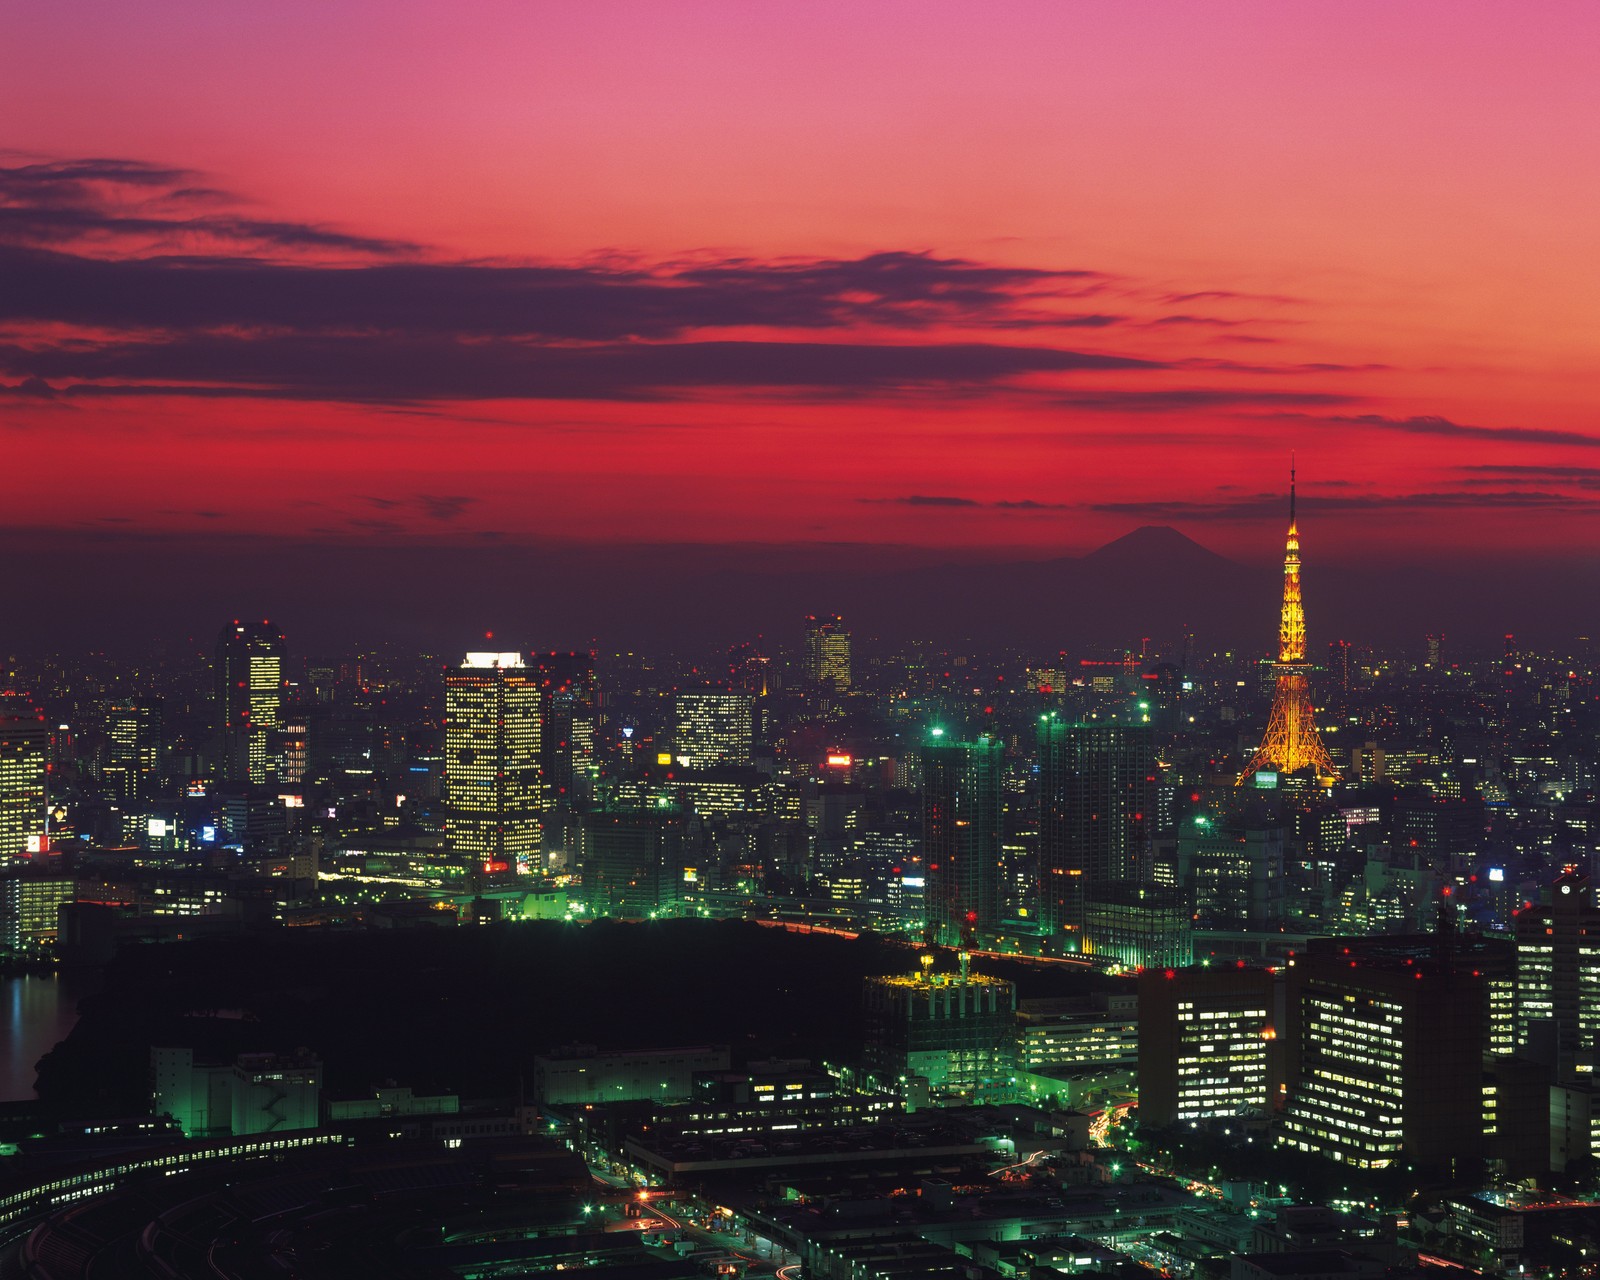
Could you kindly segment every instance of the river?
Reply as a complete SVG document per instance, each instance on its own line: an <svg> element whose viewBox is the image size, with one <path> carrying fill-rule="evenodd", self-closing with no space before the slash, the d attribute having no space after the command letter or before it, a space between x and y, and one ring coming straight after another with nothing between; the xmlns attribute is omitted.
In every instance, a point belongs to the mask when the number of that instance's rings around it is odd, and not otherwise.
<svg viewBox="0 0 1600 1280"><path fill-rule="evenodd" d="M33 1099L36 1062L69 1033L78 1018L77 1003L89 991L91 983L81 976L42 975L0 978L0 1102Z"/></svg>

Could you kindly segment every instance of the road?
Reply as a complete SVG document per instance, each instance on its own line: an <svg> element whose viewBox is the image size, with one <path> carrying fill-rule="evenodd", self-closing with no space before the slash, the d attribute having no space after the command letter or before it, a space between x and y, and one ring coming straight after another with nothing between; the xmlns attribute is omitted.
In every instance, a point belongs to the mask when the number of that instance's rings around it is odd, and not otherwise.
<svg viewBox="0 0 1600 1280"><path fill-rule="evenodd" d="M641 1211L650 1217L631 1218L623 1216L606 1224L606 1231L650 1230L653 1223L670 1228L689 1240L724 1251L744 1262L748 1276L779 1276L786 1280L798 1275L799 1260L772 1241L741 1231L723 1232L699 1226L691 1218L709 1219L715 1216L715 1209L689 1199L690 1210L668 1211L662 1203L669 1200L681 1203L689 1198L680 1193L660 1189L640 1188L627 1176L615 1174L591 1160L589 1166L595 1181L612 1193L608 1208L616 1207L615 1192L626 1189L637 1198Z"/></svg>

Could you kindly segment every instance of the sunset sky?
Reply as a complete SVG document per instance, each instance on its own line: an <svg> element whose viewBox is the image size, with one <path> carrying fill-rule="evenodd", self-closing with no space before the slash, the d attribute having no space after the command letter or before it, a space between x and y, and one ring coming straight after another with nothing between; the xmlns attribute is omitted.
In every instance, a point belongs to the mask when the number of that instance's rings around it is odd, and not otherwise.
<svg viewBox="0 0 1600 1280"><path fill-rule="evenodd" d="M1600 11L1591 2L916 3L418 3L12 2L0 97L0 433L8 536L95 531L317 541L870 543L1038 556L1085 551L1143 524L1170 524L1220 552L1255 559L1276 555L1290 451L1297 453L1309 555L1349 560L1404 544L1420 555L1586 550L1600 535Z"/></svg>

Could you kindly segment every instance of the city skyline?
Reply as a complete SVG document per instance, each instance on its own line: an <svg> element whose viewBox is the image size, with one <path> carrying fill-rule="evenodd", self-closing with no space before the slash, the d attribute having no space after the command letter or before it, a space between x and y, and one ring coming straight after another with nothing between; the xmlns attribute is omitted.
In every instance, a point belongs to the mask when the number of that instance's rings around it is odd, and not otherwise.
<svg viewBox="0 0 1600 1280"><path fill-rule="evenodd" d="M3 536L21 554L47 544L141 564L178 553L264 555L290 548L508 550L543 558L601 546L773 547L892 563L1077 556L1143 525L1170 525L1226 557L1264 563L1291 448L1320 565L1571 559L1595 537L1594 306L1574 265L1592 256L1596 189L1580 107L1592 90L1577 57L1600 18L1570 5L1521 23L1490 6L1231 6L1214 14L1149 3L1097 14L1020 3L978 26L952 6L768 14L708 3L668 14L472 5L457 24L427 6L215 13L176 2L136 16L107 6L74 40L71 62L43 56L69 38L58 12L29 3L18 14L19 47L38 50L0 90L13 130L0 166L0 414L14 466L45 477L71 459L72 501L48 483L17 487Z"/></svg>

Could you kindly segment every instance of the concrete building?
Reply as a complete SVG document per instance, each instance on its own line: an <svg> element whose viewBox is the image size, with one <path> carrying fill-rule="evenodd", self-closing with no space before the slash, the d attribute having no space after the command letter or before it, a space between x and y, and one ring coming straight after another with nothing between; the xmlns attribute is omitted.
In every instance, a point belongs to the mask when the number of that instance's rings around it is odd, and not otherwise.
<svg viewBox="0 0 1600 1280"><path fill-rule="evenodd" d="M1083 901L1083 920L1080 943L1083 954L1109 959L1127 968L1181 968L1193 962L1193 920L1186 893L1162 886L1130 883L1098 883L1087 888Z"/></svg>
<svg viewBox="0 0 1600 1280"><path fill-rule="evenodd" d="M728 1046L701 1046L602 1053L593 1045L572 1045L534 1059L533 1093L536 1101L554 1106L647 1099L658 1102L683 1102L692 1099L696 1074L707 1072L728 1072L731 1063Z"/></svg>
<svg viewBox="0 0 1600 1280"><path fill-rule="evenodd" d="M461 665L445 676L445 757L443 771L446 843L453 856L481 882L492 882L540 868L543 798L540 759L540 683L518 653L468 653Z"/></svg>
<svg viewBox="0 0 1600 1280"><path fill-rule="evenodd" d="M1399 1162L1442 1167L1486 1154L1483 1063L1489 1040L1489 979L1485 963L1460 954L1448 929L1439 935L1315 939L1289 970L1285 1028L1287 1102L1278 1138L1279 1144L1363 1168L1383 1168Z"/></svg>
<svg viewBox="0 0 1600 1280"><path fill-rule="evenodd" d="M0 717L0 859L48 853L47 811L48 805L48 775L51 752L50 728L41 718L29 717Z"/></svg>
<svg viewBox="0 0 1600 1280"><path fill-rule="evenodd" d="M687 769L738 768L748 766L752 758L753 739L752 698L747 694L721 691L701 690L677 693L674 701L675 725L673 759Z"/></svg>
<svg viewBox="0 0 1600 1280"><path fill-rule="evenodd" d="M319 1122L322 1069L320 1061L304 1051L293 1054L261 1053L244 1054L229 1063L197 1063L193 1049L185 1047L156 1047L151 1049L152 1113L170 1116L188 1137L243 1136L317 1127Z"/></svg>
<svg viewBox="0 0 1600 1280"><path fill-rule="evenodd" d="M1276 1031L1272 1021L1274 976L1266 970L1242 968L1147 969L1139 979L1139 1113L1141 1123L1158 1127L1200 1120L1264 1115L1272 1102L1272 1075L1268 1064Z"/></svg>
<svg viewBox="0 0 1600 1280"><path fill-rule="evenodd" d="M69 876L37 872L25 866L12 869L0 876L0 949L19 955L36 955L50 949L57 939L60 907L76 899L75 881Z"/></svg>
<svg viewBox="0 0 1600 1280"><path fill-rule="evenodd" d="M1020 1001L1018 1008L1021 1064L1028 1071L1044 1070L1133 1069L1139 1058L1139 1014L1137 994L1100 992L1088 997L1061 997Z"/></svg>
<svg viewBox="0 0 1600 1280"><path fill-rule="evenodd" d="M933 728L923 748L923 847L927 928L932 939L947 946L968 945L979 934L993 931L999 922L1002 849L1002 804L1001 781L1004 745L992 736L965 743L948 741L943 729Z"/></svg>
<svg viewBox="0 0 1600 1280"><path fill-rule="evenodd" d="M867 978L864 989L866 1024L864 1067L888 1086L920 1077L932 1093L970 1098L1007 1090L1017 1069L1016 998L1012 983L981 975L931 974Z"/></svg>

